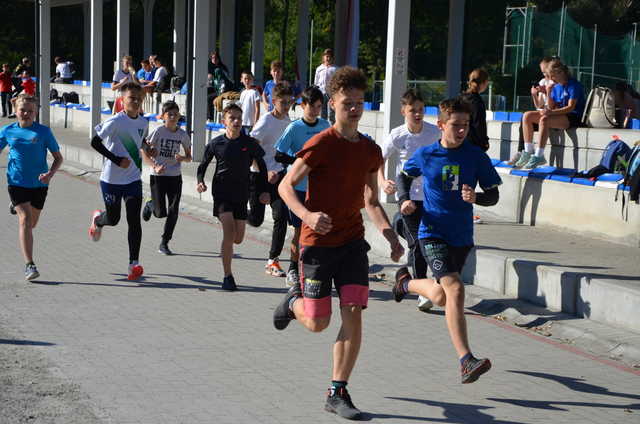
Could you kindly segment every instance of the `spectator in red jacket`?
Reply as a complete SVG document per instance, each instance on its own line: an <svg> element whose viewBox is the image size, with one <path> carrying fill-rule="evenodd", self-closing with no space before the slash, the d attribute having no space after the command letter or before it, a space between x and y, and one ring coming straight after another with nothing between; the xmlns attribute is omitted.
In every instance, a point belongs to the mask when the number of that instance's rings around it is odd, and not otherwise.
<svg viewBox="0 0 640 424"><path fill-rule="evenodd" d="M2 117L6 117L12 114L12 105L10 100L11 98L13 82L12 81L12 73L7 63L2 64L2 72L0 72L0 95L2 106Z"/></svg>
<svg viewBox="0 0 640 424"><path fill-rule="evenodd" d="M29 94L27 95L35 96L36 94L36 85L35 81L31 78L31 76L29 72L25 70L22 74L21 76L22 80L22 86L24 93Z"/></svg>

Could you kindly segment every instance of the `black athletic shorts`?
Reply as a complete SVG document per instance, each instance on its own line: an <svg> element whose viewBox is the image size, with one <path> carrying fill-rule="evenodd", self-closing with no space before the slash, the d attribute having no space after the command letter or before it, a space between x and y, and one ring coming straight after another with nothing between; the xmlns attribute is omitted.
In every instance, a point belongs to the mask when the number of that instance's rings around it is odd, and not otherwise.
<svg viewBox="0 0 640 424"><path fill-rule="evenodd" d="M569 128L574 128L581 127L583 126L581 122L581 117L579 116L575 113L570 113L566 115L569 122Z"/></svg>
<svg viewBox="0 0 640 424"><path fill-rule="evenodd" d="M371 249L369 245L364 239L359 239L337 247L309 246L301 246L300 255L300 266L305 316L313 318L319 318L331 315L331 300L332 284L336 287L340 300L340 306L356 305L366 309L368 303L369 285L368 271L369 267L367 252Z"/></svg>
<svg viewBox="0 0 640 424"><path fill-rule="evenodd" d="M242 202L232 201L227 200L223 198L214 196L213 215L214 216L219 218L220 213L228 212L232 212L234 219L239 220L247 220L248 214L247 205L247 201Z"/></svg>
<svg viewBox="0 0 640 424"><path fill-rule="evenodd" d="M439 282L440 278L448 274L456 273L460 274L464 266L467 257L473 246L452 246L441 239L430 238L419 240L420 246L423 255L436 280Z"/></svg>
<svg viewBox="0 0 640 424"><path fill-rule="evenodd" d="M9 185L8 190L11 201L14 206L24 203L30 203L32 207L41 210L43 209L47 195L48 187L42 187L30 188L18 186L13 186Z"/></svg>

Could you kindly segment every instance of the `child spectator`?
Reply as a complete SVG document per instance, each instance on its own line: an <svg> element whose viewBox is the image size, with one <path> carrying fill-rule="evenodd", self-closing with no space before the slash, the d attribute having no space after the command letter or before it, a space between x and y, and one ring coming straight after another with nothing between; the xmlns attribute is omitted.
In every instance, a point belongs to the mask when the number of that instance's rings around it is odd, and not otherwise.
<svg viewBox="0 0 640 424"><path fill-rule="evenodd" d="M169 88L169 84L166 80L169 74L167 68L163 65L163 61L157 56L153 59L156 67L155 73L153 79L150 83L145 86L146 91L150 88L156 91L163 91Z"/></svg>
<svg viewBox="0 0 640 424"><path fill-rule="evenodd" d="M581 120L586 103L583 86L572 77L568 68L558 59L554 59L549 66L549 74L555 84L550 90L548 98L548 104L542 111L527 111L523 117L525 150L515 166L530 169L548 163L544 157L544 149L548 140L550 129L567 129L581 126ZM539 144L534 153L532 144L534 132L533 124L539 124Z"/></svg>
<svg viewBox="0 0 640 424"><path fill-rule="evenodd" d="M268 111L272 111L274 106L272 99L272 93L275 85L282 82L283 74L283 66L281 62L277 60L271 61L270 69L270 73L273 79L268 81L265 84L262 96L263 96L263 104L264 102Z"/></svg>
<svg viewBox="0 0 640 424"><path fill-rule="evenodd" d="M145 205L142 216L145 221L149 220L152 214L157 218L166 218L164 230L158 252L167 255L173 255L167 244L171 239L177 222L182 188L181 162L191 162L191 142L187 133L178 127L178 122L180 118L179 106L173 101L167 101L162 106L162 118L165 124L153 131L148 138L147 143L155 154L151 155L142 149L142 157L153 170L150 177L151 199ZM184 155L180 154L181 146L184 151Z"/></svg>
<svg viewBox="0 0 640 424"><path fill-rule="evenodd" d="M22 88L24 93L30 96L35 96L36 92L36 85L35 81L31 78L31 74L26 70L21 74Z"/></svg>
<svg viewBox="0 0 640 424"><path fill-rule="evenodd" d="M111 89L114 91L120 90L126 83L130 82L137 83L137 79L135 71L133 67L133 60L131 56L123 56L121 63L121 68L116 71L113 76L112 80Z"/></svg>
<svg viewBox="0 0 640 424"><path fill-rule="evenodd" d="M208 165L215 157L216 166L211 186L214 203L213 210L213 215L219 219L223 228L223 239L221 243L221 255L224 272L222 290L237 291L237 286L231 270L231 265L233 254L233 245L242 243L244 237L247 217L247 202L249 197L250 167L253 162L257 164L259 171L259 177L257 181L260 200L263 204L269 203L269 195L266 191L266 166L263 158L264 151L253 138L242 134L242 110L236 104L230 104L222 111L225 128L225 134L216 137L207 144L203 159L197 170L197 192L202 193L207 190L204 180Z"/></svg>
<svg viewBox="0 0 640 424"><path fill-rule="evenodd" d="M2 66L2 72L0 72L0 98L2 105L2 117L6 117L12 114L12 105L11 100L12 88L13 84L12 73L8 64L4 63Z"/></svg>
<svg viewBox="0 0 640 424"><path fill-rule="evenodd" d="M140 84L144 87L149 84L153 81L153 76L154 74L153 69L148 59L143 59L140 63L142 68L138 71L136 75Z"/></svg>
<svg viewBox="0 0 640 424"><path fill-rule="evenodd" d="M241 75L241 81L245 88L240 95L239 105L243 112L243 120L242 124L244 133L248 136L260 116L260 95L254 85L254 75L249 71L244 71Z"/></svg>
<svg viewBox="0 0 640 424"><path fill-rule="evenodd" d="M333 49L325 49L322 58L322 64L318 66L315 72L314 85L320 89L324 97L323 103L322 118L325 119L329 119L332 124L335 121L334 112L328 105L329 96L327 89L329 83L333 75L337 69L335 65L333 65L334 59Z"/></svg>
<svg viewBox="0 0 640 424"><path fill-rule="evenodd" d="M533 104L536 110L543 110L548 103L548 94L554 84L548 73L548 67L553 58L551 57L544 57L541 61L539 65L543 78L536 84L531 87L531 95ZM525 149L523 130L523 121L521 117L519 128L519 141L516 154L506 163L512 166L519 160L522 153ZM538 131L538 124L534 123L533 128L534 131ZM534 153L532 151L528 153Z"/></svg>
<svg viewBox="0 0 640 424"><path fill-rule="evenodd" d="M55 72L56 76L54 79L54 83L62 83L69 84L73 83L73 75L72 62L65 61L60 57L55 57L56 68Z"/></svg>

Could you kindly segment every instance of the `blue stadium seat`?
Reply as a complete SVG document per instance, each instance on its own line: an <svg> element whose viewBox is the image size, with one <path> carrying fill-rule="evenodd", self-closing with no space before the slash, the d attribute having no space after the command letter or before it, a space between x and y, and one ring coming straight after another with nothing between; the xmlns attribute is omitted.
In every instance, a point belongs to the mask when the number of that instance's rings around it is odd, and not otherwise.
<svg viewBox="0 0 640 424"><path fill-rule="evenodd" d="M573 184L577 184L589 186L594 186L596 181L588 178L573 178L572 182Z"/></svg>
<svg viewBox="0 0 640 424"><path fill-rule="evenodd" d="M624 178L622 174L610 173L605 173L600 176L596 179L597 181L616 182L621 180Z"/></svg>

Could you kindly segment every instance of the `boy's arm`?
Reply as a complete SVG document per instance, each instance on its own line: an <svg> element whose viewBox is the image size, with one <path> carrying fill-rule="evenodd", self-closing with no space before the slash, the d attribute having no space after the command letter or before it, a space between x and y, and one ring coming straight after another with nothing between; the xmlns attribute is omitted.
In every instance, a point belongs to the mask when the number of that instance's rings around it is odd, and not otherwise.
<svg viewBox="0 0 640 424"><path fill-rule="evenodd" d="M260 96L259 93L256 97L255 106L255 113L253 122L256 123L257 123L260 116L260 105L261 103Z"/></svg>
<svg viewBox="0 0 640 424"><path fill-rule="evenodd" d="M365 208L370 218L383 235L390 245L391 251L391 258L394 262L398 262L403 254L404 250L399 241L397 235L392 229L385 211L380 204L378 194L378 183L377 185L378 172L375 171L368 174L365 184L364 200L365 204Z"/></svg>
<svg viewBox="0 0 640 424"><path fill-rule="evenodd" d="M208 166L214 156L214 149L211 142L206 147L204 155L203 160L200 164L197 169L197 180L198 184L204 184L204 179L206 172Z"/></svg>
<svg viewBox="0 0 640 424"><path fill-rule="evenodd" d="M91 147L103 156L111 161L118 166L125 167L123 161L129 160L125 157L116 156L106 148L102 142L102 139L96 134L91 141Z"/></svg>

